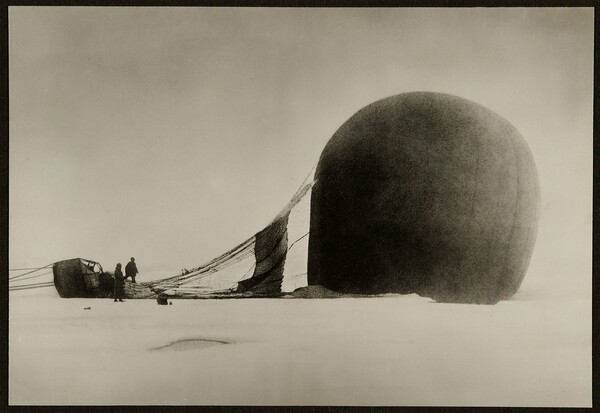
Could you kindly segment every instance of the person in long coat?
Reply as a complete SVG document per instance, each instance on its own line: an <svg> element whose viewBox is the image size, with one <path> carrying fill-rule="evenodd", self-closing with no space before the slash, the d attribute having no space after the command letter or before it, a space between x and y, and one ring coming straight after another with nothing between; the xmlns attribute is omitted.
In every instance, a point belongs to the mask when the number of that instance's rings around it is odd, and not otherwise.
<svg viewBox="0 0 600 413"><path fill-rule="evenodd" d="M135 262L135 258L133 257L132 256L130 262L126 265L125 270L125 279L129 277L131 277L133 283L137 283L136 282L135 278L138 273L138 270Z"/></svg>
<svg viewBox="0 0 600 413"><path fill-rule="evenodd" d="M124 290L124 277L121 269L121 265L119 262L116 266L115 270L114 293L114 302L123 302Z"/></svg>

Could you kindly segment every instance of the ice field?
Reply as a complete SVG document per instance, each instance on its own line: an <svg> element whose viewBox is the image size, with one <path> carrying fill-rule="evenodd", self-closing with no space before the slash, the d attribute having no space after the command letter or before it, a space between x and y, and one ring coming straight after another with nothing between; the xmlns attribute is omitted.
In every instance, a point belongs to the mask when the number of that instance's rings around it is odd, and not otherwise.
<svg viewBox="0 0 600 413"><path fill-rule="evenodd" d="M471 406L591 407L592 401L592 323L594 143L595 8L587 7L65 7L9 7L7 21L10 119L6 147L8 239L8 400L10 405L146 405ZM492 305L441 304L415 295L370 297L173 300L173 306L159 306L155 300L61 299L53 286L52 263L79 258L97 261L107 273L136 257L139 285L149 283L171 296L197 296L215 287L278 295L281 275L283 292L322 285L340 291L422 291L412 287L462 286L466 296L520 287L511 300ZM431 277L448 283L419 283Z"/></svg>
<svg viewBox="0 0 600 413"><path fill-rule="evenodd" d="M591 406L591 301L510 301L491 306L439 304L415 295L365 298L292 299L175 300L171 306L160 306L153 300L130 300L118 304L109 299L60 299L53 288L9 293L9 404L16 405L413 405L542 406Z"/></svg>

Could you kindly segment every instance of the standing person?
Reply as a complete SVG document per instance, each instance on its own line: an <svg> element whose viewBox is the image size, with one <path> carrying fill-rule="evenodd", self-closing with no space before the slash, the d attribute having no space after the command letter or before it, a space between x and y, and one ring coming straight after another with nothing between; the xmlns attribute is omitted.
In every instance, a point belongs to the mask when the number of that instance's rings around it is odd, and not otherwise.
<svg viewBox="0 0 600 413"><path fill-rule="evenodd" d="M137 267L135 263L135 258L133 257L132 256L130 262L126 265L125 270L125 280L129 277L131 277L133 283L136 283L135 278L138 273L138 271Z"/></svg>
<svg viewBox="0 0 600 413"><path fill-rule="evenodd" d="M121 265L119 262L116 266L115 270L114 293L114 302L124 302L122 298L123 298L124 294L124 279L123 274L121 270Z"/></svg>

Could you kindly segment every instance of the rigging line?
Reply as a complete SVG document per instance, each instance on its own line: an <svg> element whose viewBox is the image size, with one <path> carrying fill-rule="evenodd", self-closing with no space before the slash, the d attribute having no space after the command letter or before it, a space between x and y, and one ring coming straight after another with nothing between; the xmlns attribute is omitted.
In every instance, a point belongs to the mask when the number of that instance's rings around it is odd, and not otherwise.
<svg viewBox="0 0 600 413"><path fill-rule="evenodd" d="M175 288L179 288L180 286L188 284L195 281L198 281L211 276L217 272L219 271L207 271L209 272L201 273L197 276L191 277L186 279L179 283L177 287Z"/></svg>
<svg viewBox="0 0 600 413"><path fill-rule="evenodd" d="M27 272L22 274L11 277L9 277L9 280L16 279L35 272L40 270L45 269L49 267L55 263L50 263L45 266L35 269L32 271Z"/></svg>
<svg viewBox="0 0 600 413"><path fill-rule="evenodd" d="M244 260L240 260L231 264L218 269L214 271L209 271L205 273L201 273L197 276L195 276L189 279L187 279L180 283L177 288L182 285L188 284L188 283L201 280L212 275L217 273L222 269L226 268L235 264L238 264ZM244 278L256 264L254 263L253 263L249 270L244 274ZM251 257L249 255L246 259Z"/></svg>
<svg viewBox="0 0 600 413"><path fill-rule="evenodd" d="M17 268L15 269L10 269L7 271L19 271L36 270L40 268Z"/></svg>
<svg viewBox="0 0 600 413"><path fill-rule="evenodd" d="M318 163L318 160L317 160L306 176L304 180L300 186L299 190L308 179L315 169Z"/></svg>
<svg viewBox="0 0 600 413"><path fill-rule="evenodd" d="M235 285L241 281L249 274L252 269L256 267L256 262L252 264L252 265L245 273Z"/></svg>
<svg viewBox="0 0 600 413"><path fill-rule="evenodd" d="M317 166L318 162L318 160L317 160L306 176L297 189L293 195L292 198L288 204L288 205L292 203L296 199L299 194L308 184L307 182L309 178Z"/></svg>
<svg viewBox="0 0 600 413"><path fill-rule="evenodd" d="M218 267L225 262L233 257L237 257L243 254L249 254L248 256L242 256L237 262L244 260L250 256L249 249L253 248L254 236L252 237L225 253L198 267L194 268L188 273L184 275L177 275L160 280L151 281L149 285L154 285L158 282L169 281L173 282L182 281L196 276L196 273L204 273L214 268Z"/></svg>
<svg viewBox="0 0 600 413"><path fill-rule="evenodd" d="M185 274L187 275L182 276L181 280L189 278L198 274L209 272L212 270L215 272L222 270L245 260L249 258L254 256L254 251L249 249L241 253L227 257L218 263L209 265L195 271L190 272L191 275Z"/></svg>
<svg viewBox="0 0 600 413"><path fill-rule="evenodd" d="M52 285L55 283L51 282L43 282L41 283L34 283L23 285L9 286L9 288L24 288L32 286L41 285Z"/></svg>
<svg viewBox="0 0 600 413"><path fill-rule="evenodd" d="M18 288L28 288L33 286L44 285L54 285L54 283L52 282L44 282L42 283L35 283L24 285L12 286L8 287L11 289Z"/></svg>
<svg viewBox="0 0 600 413"><path fill-rule="evenodd" d="M26 289L10 289L9 292L24 291L31 289L42 288L47 288L52 286L39 286L37 287L33 287Z"/></svg>
<svg viewBox="0 0 600 413"><path fill-rule="evenodd" d="M31 289L38 288L52 287L53 285L51 284L47 284L49 285L41 285L24 288L18 288L12 287L14 288L9 288L9 291L18 291Z"/></svg>
<svg viewBox="0 0 600 413"><path fill-rule="evenodd" d="M255 241L255 234L240 244L233 248L203 264L198 267L192 269L192 272L194 272L209 266L227 259L232 256L236 256L242 253L248 249L252 247Z"/></svg>
<svg viewBox="0 0 600 413"><path fill-rule="evenodd" d="M307 236L310 232L310 231L308 232L293 242L287 250L289 251L295 244Z"/></svg>
<svg viewBox="0 0 600 413"><path fill-rule="evenodd" d="M205 269L205 271L199 272L195 274L190 275L186 274L184 277L177 279L172 279L158 280L157 285L163 284L163 282L175 284L179 286L187 284L191 282L198 281L210 276L224 269L237 264L244 261L251 257L249 254L248 256L234 262L225 265L221 267L214 267Z"/></svg>
<svg viewBox="0 0 600 413"><path fill-rule="evenodd" d="M175 286L171 288L178 288L183 285L188 284L188 283L201 280L215 273L216 271L214 272L210 272L202 273L199 275L192 277L187 278L182 281L183 280L174 280L163 283L158 283L154 285L156 286L166 285L170 284Z"/></svg>
<svg viewBox="0 0 600 413"><path fill-rule="evenodd" d="M216 273L234 265L238 264L253 257L255 252L249 250L243 254L245 255L240 255L228 258L214 265L210 265L203 268L197 271L191 272L176 279L171 279L171 282L179 282L183 284L198 279L198 275L204 275L200 278Z"/></svg>
<svg viewBox="0 0 600 413"><path fill-rule="evenodd" d="M9 288L16 288L27 287L36 285L49 284L53 285L54 283L51 281L47 282L33 283L28 284L18 285L9 286Z"/></svg>
<svg viewBox="0 0 600 413"><path fill-rule="evenodd" d="M237 282L233 283L229 289L232 289L237 288L238 283L245 279L245 278L256 266L256 262L255 262Z"/></svg>
<svg viewBox="0 0 600 413"><path fill-rule="evenodd" d="M28 277L23 278L15 280L11 280L10 282L20 282L26 280L35 278L50 274L54 273L52 271L44 273L35 275Z"/></svg>

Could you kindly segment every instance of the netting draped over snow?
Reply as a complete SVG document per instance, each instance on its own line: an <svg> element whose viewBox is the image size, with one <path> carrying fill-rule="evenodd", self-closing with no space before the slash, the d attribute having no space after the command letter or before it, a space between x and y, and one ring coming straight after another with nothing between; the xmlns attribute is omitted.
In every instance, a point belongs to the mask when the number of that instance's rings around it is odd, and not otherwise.
<svg viewBox="0 0 600 413"><path fill-rule="evenodd" d="M127 283L126 294L136 299L161 294L173 297L186 298L196 298L220 296L276 296L307 285L308 236L310 224L310 200L312 188L314 184L314 167L291 200L268 226L232 249L204 264L182 274L167 278L138 284Z"/></svg>

